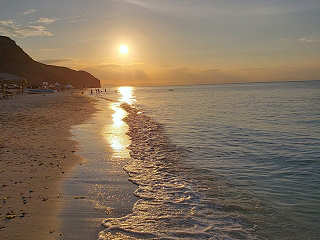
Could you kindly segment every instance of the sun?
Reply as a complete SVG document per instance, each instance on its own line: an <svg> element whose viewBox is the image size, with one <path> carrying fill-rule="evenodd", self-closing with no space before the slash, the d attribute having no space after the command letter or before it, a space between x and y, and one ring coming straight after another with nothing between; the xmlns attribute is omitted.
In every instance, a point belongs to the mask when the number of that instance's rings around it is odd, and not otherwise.
<svg viewBox="0 0 320 240"><path fill-rule="evenodd" d="M119 49L119 53L123 55L127 55L129 51L128 46L126 45L122 45L124 44L120 45Z"/></svg>

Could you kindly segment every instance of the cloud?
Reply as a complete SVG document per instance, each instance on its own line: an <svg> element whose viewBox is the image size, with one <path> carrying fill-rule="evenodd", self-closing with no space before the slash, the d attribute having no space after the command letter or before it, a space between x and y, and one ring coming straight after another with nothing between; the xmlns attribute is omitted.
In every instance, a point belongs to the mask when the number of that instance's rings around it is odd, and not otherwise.
<svg viewBox="0 0 320 240"><path fill-rule="evenodd" d="M40 60L40 62L47 64L58 64L68 62L74 61L71 59L47 59L45 60Z"/></svg>
<svg viewBox="0 0 320 240"><path fill-rule="evenodd" d="M230 71L226 71L222 69L213 68L203 69L204 70L198 69L194 69L186 67L181 68L177 68L167 69L157 76L158 80L164 82L168 81L168 83L173 85L180 84L198 84L223 83L240 82L244 80L238 75Z"/></svg>
<svg viewBox="0 0 320 240"><path fill-rule="evenodd" d="M104 84L117 85L144 85L148 84L151 80L148 74L142 69L138 68L138 65L126 65L126 66L115 64L106 64L102 65L97 65L85 68L84 70L85 70L92 73L96 76L103 81Z"/></svg>
<svg viewBox="0 0 320 240"><path fill-rule="evenodd" d="M64 63L74 68L88 71L101 80L104 85L119 85L146 86L169 85L211 84L235 83L248 82L259 82L305 80L319 79L319 63L298 64L278 66L235 67L231 68L224 68L220 66L214 66L205 68L201 68L184 66L171 66L162 67L145 64L127 65L123 65L115 63L108 63L97 65L96 64L92 65L84 64L82 66L74 67L77 65L74 61Z"/></svg>
<svg viewBox="0 0 320 240"><path fill-rule="evenodd" d="M47 18L40 18L35 22L45 24L50 24L55 22L59 19Z"/></svg>
<svg viewBox="0 0 320 240"><path fill-rule="evenodd" d="M45 36L49 37L54 35L44 26L38 25L32 25L24 26L17 24L12 20L3 20L5 21L0 21L0 33L7 36L14 37L22 38L38 36Z"/></svg>
<svg viewBox="0 0 320 240"><path fill-rule="evenodd" d="M46 52L53 52L58 50L61 48L42 48L40 49L39 50L39 51Z"/></svg>
<svg viewBox="0 0 320 240"><path fill-rule="evenodd" d="M24 15L29 15L34 13L38 11L35 9L29 9L23 12Z"/></svg>
<svg viewBox="0 0 320 240"><path fill-rule="evenodd" d="M308 37L303 37L298 39L299 42L308 43L320 43L320 39L316 39Z"/></svg>
<svg viewBox="0 0 320 240"><path fill-rule="evenodd" d="M117 0L118 2L122 2L145 9L168 14L169 13L182 16L186 16L190 15L200 17L210 16L213 14L227 16L261 16L278 15L302 12L314 9L319 7L319 0L295 1L278 1L274 0L268 1L244 0L241 1L237 0L231 0L227 1L219 0L211 1L213 0L201 0L201 4L196 1L166 0Z"/></svg>
<svg viewBox="0 0 320 240"><path fill-rule="evenodd" d="M150 66L138 65L130 65L126 66L115 64L106 64L102 65L99 65L88 67L85 70L89 71L99 78L104 84L117 85L133 85L137 86L150 85L173 85L196 84L223 83L240 82L244 80L241 76L233 72L215 68L201 69L196 69L185 67L169 67L153 70L148 67Z"/></svg>
<svg viewBox="0 0 320 240"><path fill-rule="evenodd" d="M2 20L4 21L0 21L0 26L8 26L9 28L9 26L14 24L13 20Z"/></svg>
<svg viewBox="0 0 320 240"><path fill-rule="evenodd" d="M148 2L146 2L138 0L126 0L124 1L130 4L136 5L143 8L151 8L149 4L148 6Z"/></svg>
<svg viewBox="0 0 320 240"><path fill-rule="evenodd" d="M121 69L122 66L118 64L114 64L110 63L111 64L103 64L96 67L107 69L110 69L114 71L115 70Z"/></svg>

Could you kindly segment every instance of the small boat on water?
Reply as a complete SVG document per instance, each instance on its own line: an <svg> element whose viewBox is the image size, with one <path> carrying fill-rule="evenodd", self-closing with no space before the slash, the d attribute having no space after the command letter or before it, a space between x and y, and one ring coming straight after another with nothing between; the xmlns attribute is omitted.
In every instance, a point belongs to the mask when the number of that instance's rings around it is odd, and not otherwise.
<svg viewBox="0 0 320 240"><path fill-rule="evenodd" d="M47 89L25 89L25 91L23 92L30 94L40 94L51 93L55 93L56 91L57 90Z"/></svg>

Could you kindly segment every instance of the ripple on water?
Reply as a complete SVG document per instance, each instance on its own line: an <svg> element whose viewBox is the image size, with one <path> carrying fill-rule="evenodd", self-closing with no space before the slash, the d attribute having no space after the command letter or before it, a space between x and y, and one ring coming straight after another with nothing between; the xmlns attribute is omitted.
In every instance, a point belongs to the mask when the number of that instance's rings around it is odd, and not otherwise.
<svg viewBox="0 0 320 240"><path fill-rule="evenodd" d="M131 139L130 151L131 161L124 168L128 175L130 181L138 186L134 194L140 199L135 203L131 214L118 218L107 218L102 222L106 229L99 233L99 239L205 239L258 239L254 233L254 227L241 215L241 211L248 211L244 207L229 203L218 203L218 196L214 196L213 188L206 187L208 179L195 179L192 175L191 169L182 165L183 153L173 145L163 133L162 126L135 108L127 104L122 104L122 108L129 113L124 120L129 126L128 134Z"/></svg>

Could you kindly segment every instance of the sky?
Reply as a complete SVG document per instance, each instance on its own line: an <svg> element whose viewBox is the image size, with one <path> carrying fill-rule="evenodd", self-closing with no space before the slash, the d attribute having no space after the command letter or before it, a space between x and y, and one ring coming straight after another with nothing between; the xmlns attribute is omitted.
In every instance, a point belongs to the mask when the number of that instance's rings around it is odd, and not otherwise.
<svg viewBox="0 0 320 240"><path fill-rule="evenodd" d="M44 63L70 67L75 69L88 71L101 80L103 84L112 85L168 85L274 81L320 80L320 0L163 0L0 0L0 35L10 36L33 58ZM130 50L127 55L118 54L120 44L126 44Z"/></svg>

